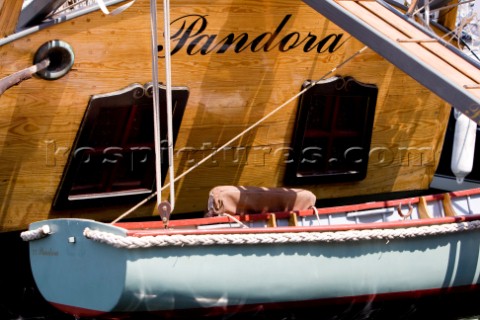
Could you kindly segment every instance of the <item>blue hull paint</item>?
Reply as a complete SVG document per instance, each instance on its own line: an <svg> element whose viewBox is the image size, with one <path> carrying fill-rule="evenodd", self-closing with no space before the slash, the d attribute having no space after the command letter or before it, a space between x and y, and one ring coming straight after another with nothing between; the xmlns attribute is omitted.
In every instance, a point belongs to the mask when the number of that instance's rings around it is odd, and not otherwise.
<svg viewBox="0 0 480 320"><path fill-rule="evenodd" d="M242 306L339 299L346 301L361 297L434 291L441 289L463 288L478 284L480 273L480 231L404 239L348 242L297 244L195 246L136 249L120 249L85 238L82 233L86 227L125 236L126 231L117 227L88 220L59 219L33 223L31 230L48 223L54 234L30 243L30 253L33 274L38 287L45 299L63 309L81 316L99 313L166 312L211 309L230 309Z"/></svg>

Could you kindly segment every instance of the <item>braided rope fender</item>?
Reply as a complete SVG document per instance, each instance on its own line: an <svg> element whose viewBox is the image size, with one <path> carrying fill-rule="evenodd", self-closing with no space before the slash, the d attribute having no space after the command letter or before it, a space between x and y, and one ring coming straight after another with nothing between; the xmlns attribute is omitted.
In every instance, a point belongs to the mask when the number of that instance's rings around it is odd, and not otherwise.
<svg viewBox="0 0 480 320"><path fill-rule="evenodd" d="M339 242L373 240L385 240L402 239L447 234L480 229L480 221L465 222L426 226L392 229L378 229L324 232L296 232L284 233L215 234L195 235L165 235L136 237L130 236L124 237L105 232L94 230L87 228L84 231L84 236L92 240L111 245L118 248L124 248L131 249L157 247L180 246L234 245L274 244L297 243L332 242Z"/></svg>
<svg viewBox="0 0 480 320"><path fill-rule="evenodd" d="M37 240L43 238L47 236L52 233L51 232L50 228L48 225L44 225L36 229L25 231L20 234L21 237L23 241L28 241Z"/></svg>

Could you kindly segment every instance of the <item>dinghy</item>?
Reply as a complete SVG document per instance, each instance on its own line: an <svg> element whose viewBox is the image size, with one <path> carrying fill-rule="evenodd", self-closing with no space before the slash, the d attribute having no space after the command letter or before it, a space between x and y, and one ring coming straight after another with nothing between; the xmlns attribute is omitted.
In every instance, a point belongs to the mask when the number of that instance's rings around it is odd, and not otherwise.
<svg viewBox="0 0 480 320"><path fill-rule="evenodd" d="M322 305L334 302L357 303L386 299L415 298L427 295L476 289L480 281L480 189L411 198L323 208L309 207L312 197L308 191L295 189L273 189L224 186L212 190L209 202L210 218L171 220L167 227L162 221L105 223L81 219L56 219L37 222L21 235L30 245L30 258L34 278L43 297L58 309L79 317L107 317L149 312L159 315L208 315L286 307ZM254 208L279 208L273 200L280 196L291 199L279 204L296 210L250 213Z"/></svg>

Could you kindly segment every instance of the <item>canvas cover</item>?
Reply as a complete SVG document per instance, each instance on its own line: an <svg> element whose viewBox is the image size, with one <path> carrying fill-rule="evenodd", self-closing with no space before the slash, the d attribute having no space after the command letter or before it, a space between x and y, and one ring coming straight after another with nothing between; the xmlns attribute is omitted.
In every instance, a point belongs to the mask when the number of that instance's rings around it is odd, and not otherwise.
<svg viewBox="0 0 480 320"><path fill-rule="evenodd" d="M311 192L303 189L283 188L274 188L243 186L219 186L212 189L209 194L208 209L207 215L234 214L243 214L290 211L305 210L310 208L315 205L316 199L315 195Z"/></svg>

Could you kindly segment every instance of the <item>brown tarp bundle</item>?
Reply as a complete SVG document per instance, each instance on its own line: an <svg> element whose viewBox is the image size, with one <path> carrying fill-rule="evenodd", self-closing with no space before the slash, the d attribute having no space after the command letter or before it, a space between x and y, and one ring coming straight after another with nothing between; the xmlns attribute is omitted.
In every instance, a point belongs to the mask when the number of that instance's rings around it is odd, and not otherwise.
<svg viewBox="0 0 480 320"><path fill-rule="evenodd" d="M212 189L210 192L208 204L208 211L207 215L217 215L225 213L230 214L248 214L255 213L278 212L304 210L308 209L315 205L316 197L312 192L302 189L280 188L276 188L233 186L219 186Z"/></svg>

